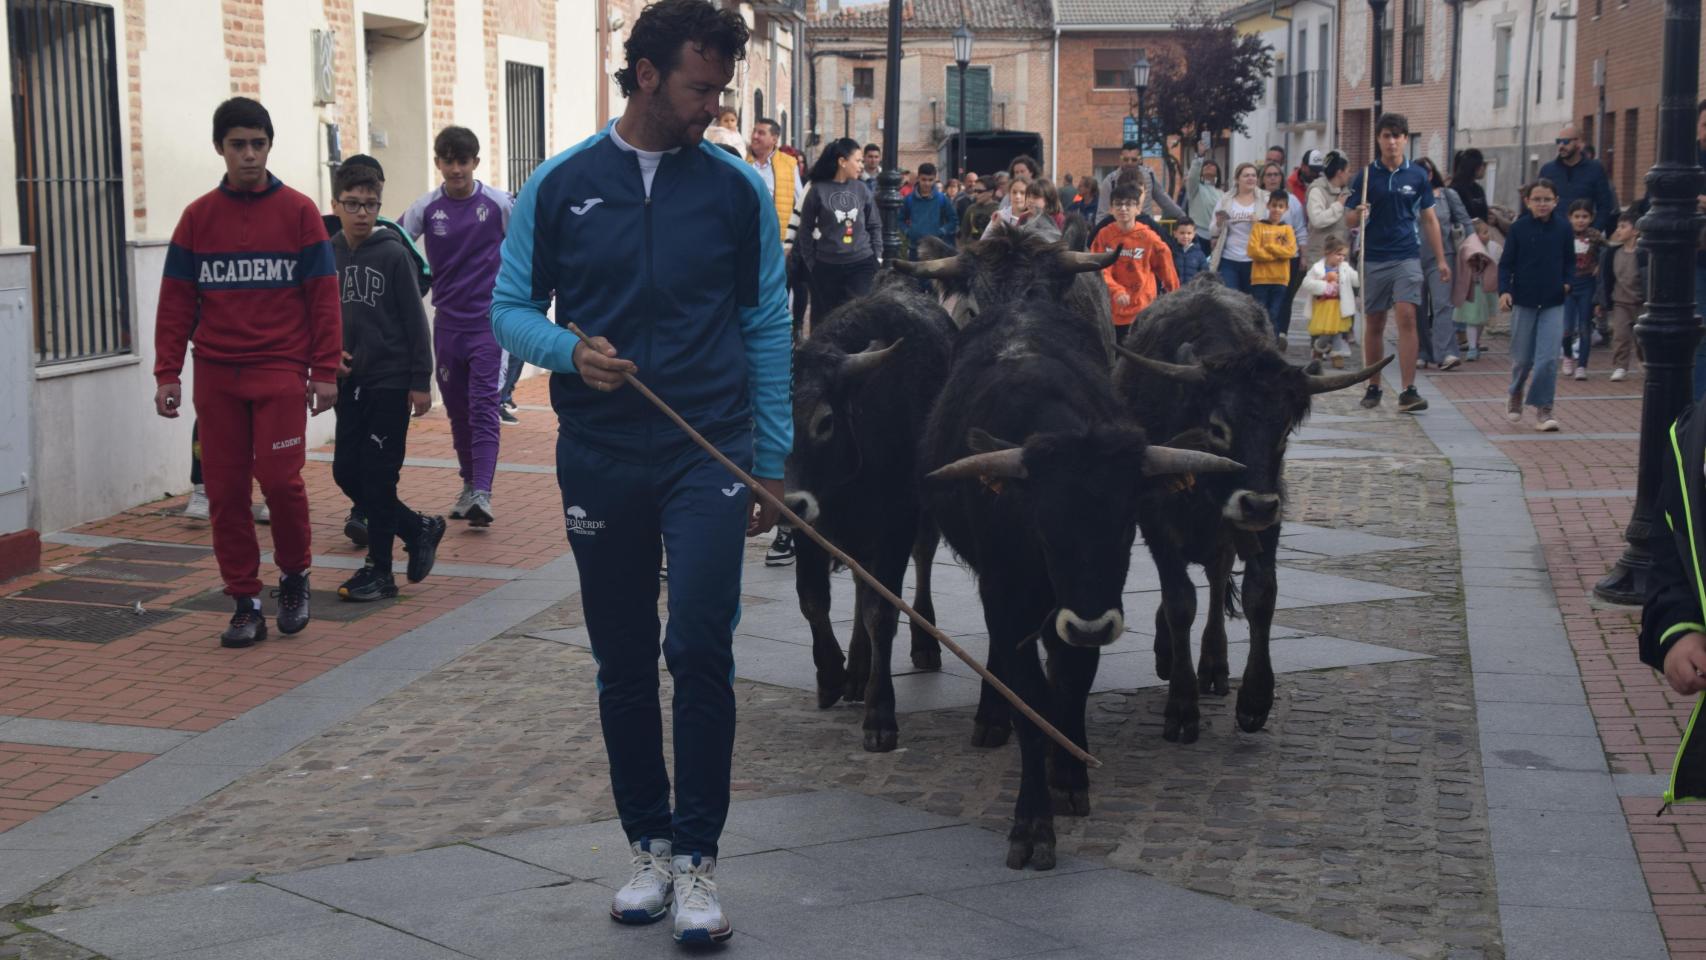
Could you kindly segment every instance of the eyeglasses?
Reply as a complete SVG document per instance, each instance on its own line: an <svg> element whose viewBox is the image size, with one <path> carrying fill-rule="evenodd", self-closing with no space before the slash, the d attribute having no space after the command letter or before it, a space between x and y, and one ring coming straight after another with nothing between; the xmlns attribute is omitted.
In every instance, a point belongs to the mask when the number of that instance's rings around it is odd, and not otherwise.
<svg viewBox="0 0 1706 960"><path fill-rule="evenodd" d="M340 200L339 203L344 212L351 214L355 214L363 212L377 214L381 207L381 201L370 201Z"/></svg>
<svg viewBox="0 0 1706 960"><path fill-rule="evenodd" d="M1563 137L1557 137L1554 144L1562 146L1574 142L1575 138Z"/></svg>

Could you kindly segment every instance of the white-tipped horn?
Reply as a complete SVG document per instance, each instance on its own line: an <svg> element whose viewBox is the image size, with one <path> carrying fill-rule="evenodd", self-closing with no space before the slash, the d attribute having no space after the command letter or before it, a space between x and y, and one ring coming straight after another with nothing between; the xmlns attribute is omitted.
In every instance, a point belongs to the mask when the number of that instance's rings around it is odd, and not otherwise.
<svg viewBox="0 0 1706 960"><path fill-rule="evenodd" d="M1115 351L1141 368L1164 378L1186 383L1200 383L1206 378L1206 372L1201 363L1185 364L1175 364L1149 357L1116 344Z"/></svg>
<svg viewBox="0 0 1706 960"><path fill-rule="evenodd" d="M845 376L856 377L872 372L893 356L894 351L904 342L904 338L897 338L894 342L885 346L879 341L873 340L864 351L848 355L843 363L842 371Z"/></svg>
<svg viewBox="0 0 1706 960"><path fill-rule="evenodd" d="M1235 472L1245 469L1244 465L1236 461L1204 452L1154 445L1146 449L1142 471L1145 477L1170 474Z"/></svg>
<svg viewBox="0 0 1706 960"><path fill-rule="evenodd" d="M1117 247L1113 250L1102 253L1080 252L1062 249L1057 252L1057 266L1060 271L1066 273L1078 273L1102 270L1110 266L1117 260L1122 248Z"/></svg>
<svg viewBox="0 0 1706 960"><path fill-rule="evenodd" d="M1023 462L1023 448L1015 448L971 455L946 465L930 473L928 479L940 481L970 478L1006 478L1023 479L1029 476Z"/></svg>
<svg viewBox="0 0 1706 960"><path fill-rule="evenodd" d="M958 277L963 273L966 265L962 262L963 254L952 257L926 261L908 261L898 258L889 263L893 268L904 275L935 280L946 280Z"/></svg>
<svg viewBox="0 0 1706 960"><path fill-rule="evenodd" d="M1311 395L1315 395L1343 389L1364 381L1378 373L1395 359L1394 355L1388 355L1378 363L1359 370L1339 373L1307 375L1308 391Z"/></svg>

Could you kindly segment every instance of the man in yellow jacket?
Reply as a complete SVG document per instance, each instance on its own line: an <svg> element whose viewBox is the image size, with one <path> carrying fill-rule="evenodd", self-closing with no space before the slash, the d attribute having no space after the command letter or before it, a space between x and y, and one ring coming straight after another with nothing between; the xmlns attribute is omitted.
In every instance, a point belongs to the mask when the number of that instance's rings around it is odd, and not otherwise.
<svg viewBox="0 0 1706 960"><path fill-rule="evenodd" d="M780 135L779 124L767 118L760 118L755 124L749 143L750 147L747 159L768 187L775 205L784 250L791 243L790 224L804 191L797 159L777 149Z"/></svg>

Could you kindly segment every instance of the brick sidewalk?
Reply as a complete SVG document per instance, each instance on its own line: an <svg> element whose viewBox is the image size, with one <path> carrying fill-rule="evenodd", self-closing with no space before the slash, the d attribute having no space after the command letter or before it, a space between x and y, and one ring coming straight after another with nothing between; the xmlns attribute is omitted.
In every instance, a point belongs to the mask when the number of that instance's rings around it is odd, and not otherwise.
<svg viewBox="0 0 1706 960"><path fill-rule="evenodd" d="M1555 409L1563 431L1544 439L1534 431L1529 411L1520 425L1503 419L1509 371L1506 339L1492 340L1493 353L1451 372L1428 374L1432 382L1521 469L1529 510L1541 540L1551 580L1613 773L1667 775L1693 701L1674 695L1658 675L1638 660L1639 609L1606 606L1592 599L1592 588L1624 550L1623 532L1634 505L1642 379L1609 382L1609 364L1599 364L1587 381L1559 380ZM1656 791L1641 791L1645 796L1623 796L1622 803L1673 958L1706 959L1706 807L1677 807L1661 818Z"/></svg>
<svg viewBox="0 0 1706 960"><path fill-rule="evenodd" d="M287 639L275 631L267 642L245 651L222 650L216 639L231 614L223 602L216 611L185 608L222 586L211 553L164 562L104 560L98 547L45 544L41 572L0 585L0 601L16 600L26 591L56 584L71 596L27 599L33 612L96 589L146 590L145 610L167 613L170 618L105 643L0 634L0 725L13 718L201 732L211 729L497 587L500 579L436 574L417 586L403 582L400 599L355 611L318 595L335 589L349 572L321 563L314 572L316 619L304 633ZM439 551L439 562L532 570L568 551L560 527L536 519L556 515L560 500L554 474L501 470L493 486L497 523L483 532L454 521ZM0 831L8 830L151 759L153 754L8 742L0 730ZM162 544L210 546L210 526L178 516L183 496L149 503L68 532ZM330 462L311 460L305 468L316 556L358 562L363 554L341 534L348 503L333 483ZM554 464L556 418L545 411L523 411L521 424L502 429L501 464L549 468ZM461 488L455 468L411 465L404 470L400 494L413 508L444 513ZM411 425L408 454L411 459L455 460L442 407ZM547 380L540 376L520 384L515 399L526 406L547 404ZM107 570L81 575L73 568L88 562L104 564ZM277 569L263 562L262 581L272 583ZM261 527L262 550L270 550L269 534ZM360 613L359 619L341 622L330 617Z"/></svg>

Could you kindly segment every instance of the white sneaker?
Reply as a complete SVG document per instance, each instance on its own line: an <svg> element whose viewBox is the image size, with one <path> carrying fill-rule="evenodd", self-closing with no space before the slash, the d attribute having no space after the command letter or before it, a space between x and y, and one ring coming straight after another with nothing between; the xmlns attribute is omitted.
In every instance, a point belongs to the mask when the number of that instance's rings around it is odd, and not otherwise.
<svg viewBox="0 0 1706 960"><path fill-rule="evenodd" d="M196 484L180 515L187 518L207 521L210 517L210 507L203 484Z"/></svg>
<svg viewBox="0 0 1706 960"><path fill-rule="evenodd" d="M496 518L491 505L491 495L489 491L475 490L469 504L464 516L470 525L477 528L489 526Z"/></svg>
<svg viewBox="0 0 1706 960"><path fill-rule="evenodd" d="M1627 371L1625 368L1615 368L1611 374L1609 379L1613 382L1620 382L1626 379Z"/></svg>
<svg viewBox="0 0 1706 960"><path fill-rule="evenodd" d="M255 522L259 524L270 525L270 510L267 504L263 501L254 505L252 511L254 516Z"/></svg>
<svg viewBox="0 0 1706 960"><path fill-rule="evenodd" d="M1588 373L1585 367L1578 366L1574 373L1574 380L1579 381L1586 381L1588 378Z"/></svg>
<svg viewBox="0 0 1706 960"><path fill-rule="evenodd" d="M713 876L716 862L714 857L695 856L678 855L673 858L674 911L673 936L677 942L702 943L724 942L732 936L733 930L718 902Z"/></svg>
<svg viewBox="0 0 1706 960"><path fill-rule="evenodd" d="M668 840L650 839L631 844L633 873L631 878L614 896L610 912L613 919L621 923L648 924L662 919L667 912L672 893L672 880L670 864L672 845Z"/></svg>
<svg viewBox="0 0 1706 960"><path fill-rule="evenodd" d="M449 519L466 519L469 509L472 505L475 491L471 483L465 483L458 498L448 514Z"/></svg>

